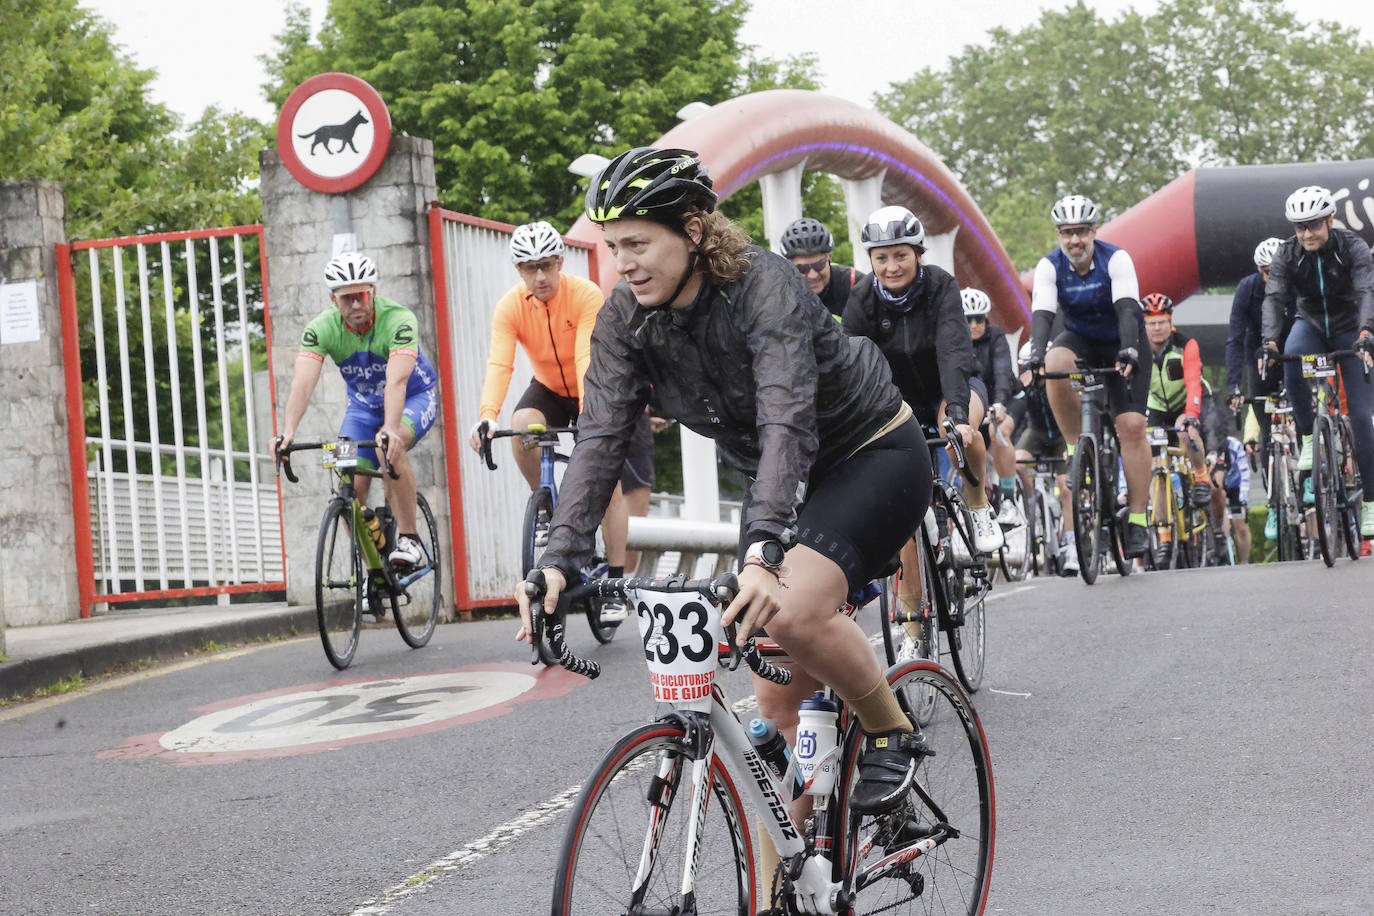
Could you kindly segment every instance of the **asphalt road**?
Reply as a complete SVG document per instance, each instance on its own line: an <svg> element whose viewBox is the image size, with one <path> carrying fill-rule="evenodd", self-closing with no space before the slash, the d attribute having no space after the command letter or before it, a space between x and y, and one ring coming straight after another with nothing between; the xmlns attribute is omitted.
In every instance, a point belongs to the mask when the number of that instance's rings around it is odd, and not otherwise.
<svg viewBox="0 0 1374 916"><path fill-rule="evenodd" d="M409 651L392 629L368 630L353 668L338 676L313 638L238 650L99 683L78 694L0 712L0 914L326 914L330 916L546 913L564 819L581 781L614 739L655 712L631 632L595 652L607 671L596 683L529 668L506 620L440 627L429 648ZM1372 770L1374 719L1373 563L1325 567L1317 563L1106 578L1090 588L1073 579L998 586L989 605L987 674L975 701L991 745L997 800L997 842L988 912L1009 914L1374 913ZM592 649L588 631L574 620L571 633L576 649ZM244 744L264 724L281 746ZM747 683L736 673L729 693L744 698Z"/></svg>

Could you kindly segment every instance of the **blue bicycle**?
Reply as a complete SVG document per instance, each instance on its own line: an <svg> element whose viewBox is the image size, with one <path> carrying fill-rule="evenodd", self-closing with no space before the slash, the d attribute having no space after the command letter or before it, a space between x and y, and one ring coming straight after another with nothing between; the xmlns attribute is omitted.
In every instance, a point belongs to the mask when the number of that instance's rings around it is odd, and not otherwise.
<svg viewBox="0 0 1374 916"><path fill-rule="evenodd" d="M576 432L575 427L547 427L541 424L534 424L526 429L491 430L481 437L481 456L490 470L496 470L497 466L492 457L491 444L494 439L520 436L526 447L540 447L540 481L526 502L521 540L522 558L522 576L528 576L536 560L547 545L552 515L558 499L558 490L555 473L558 463L566 464L569 456L557 450L560 434ZM602 620L602 601L591 597L578 602L574 609L586 614L594 639L605 645L614 638L621 620ZM605 578L610 565L604 556L596 555L580 572L581 585ZM559 663L544 640L534 639L533 644L534 662L550 666Z"/></svg>

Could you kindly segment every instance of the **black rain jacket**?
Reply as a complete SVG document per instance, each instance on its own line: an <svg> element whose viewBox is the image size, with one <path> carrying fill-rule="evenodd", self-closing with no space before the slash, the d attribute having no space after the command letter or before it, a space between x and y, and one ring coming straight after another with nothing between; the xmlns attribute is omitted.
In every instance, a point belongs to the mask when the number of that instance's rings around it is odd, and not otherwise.
<svg viewBox="0 0 1374 916"><path fill-rule="evenodd" d="M1021 386L1012 371L1011 354L1005 332L989 322L982 337L972 340L974 355L973 374L983 381L988 391L992 403L999 403L1007 407Z"/></svg>
<svg viewBox="0 0 1374 916"><path fill-rule="evenodd" d="M842 322L846 333L875 341L891 367L893 379L906 402L919 413L937 411L942 399L947 403L946 415L957 424L968 423L970 394L968 381L974 370L973 342L963 312L959 288L950 274L937 266L922 264L904 302L909 308L885 300L876 290L876 276L853 288Z"/></svg>
<svg viewBox="0 0 1374 916"><path fill-rule="evenodd" d="M715 442L722 459L752 477L741 525L744 544L773 537L790 544L809 479L851 454L898 414L902 402L885 361L872 342L848 338L789 260L751 245L750 266L742 278L721 288L705 284L692 304L682 308L642 308L625 282L617 284L600 311L594 330L577 441L562 482L547 549L536 565L557 567L570 577L592 554L595 533L620 473L635 423L646 404Z"/></svg>
<svg viewBox="0 0 1374 916"><path fill-rule="evenodd" d="M1284 305L1296 296L1297 313L1327 337L1363 329L1374 331L1374 268L1369 247L1354 231L1333 226L1327 243L1315 252L1304 250L1294 236L1284 241L1273 257L1263 305L1263 341L1283 339Z"/></svg>

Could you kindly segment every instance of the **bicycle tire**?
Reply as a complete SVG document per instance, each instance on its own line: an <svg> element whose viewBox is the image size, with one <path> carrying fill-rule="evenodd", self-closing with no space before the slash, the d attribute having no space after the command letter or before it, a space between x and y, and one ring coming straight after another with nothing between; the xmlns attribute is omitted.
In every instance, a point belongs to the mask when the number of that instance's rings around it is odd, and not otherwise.
<svg viewBox="0 0 1374 916"><path fill-rule="evenodd" d="M554 916L603 916L608 913L638 912L685 913L681 885L691 798L677 798L677 789L690 779L690 763L682 727L661 721L643 726L625 735L607 753L586 782L570 815L559 855L552 906ZM729 774L718 758L712 758L711 785L716 804L700 804L706 820L695 866L695 908L689 911L704 914L753 914L755 895L751 837L741 801ZM637 896L633 886L651 828L657 835L652 868Z"/></svg>
<svg viewBox="0 0 1374 916"><path fill-rule="evenodd" d="M1024 581L1030 572L1030 553L1032 548L1031 529L1024 491L1021 481L1017 478L1014 484L1012 500L1024 520L1023 524L1004 531L1004 545L998 550L998 559L1003 578L1007 583L1016 583Z"/></svg>
<svg viewBox="0 0 1374 916"><path fill-rule="evenodd" d="M1352 561L1358 561L1361 555L1360 515L1363 496L1362 480L1355 457L1353 438L1348 416L1341 416L1337 425L1339 436L1338 441L1340 448L1339 477L1344 503L1342 514L1343 522L1342 528L1348 556Z"/></svg>
<svg viewBox="0 0 1374 916"><path fill-rule="evenodd" d="M428 563L428 571L408 584L403 593L408 602L402 604L396 595L391 596L392 613L399 632L405 642L412 648L420 648L426 645L435 631L442 602L442 566L437 527L431 510L423 494L417 493L417 534Z"/></svg>
<svg viewBox="0 0 1374 916"><path fill-rule="evenodd" d="M1027 516L1027 538L1028 550L1027 563L1030 568L1030 574L1038 577L1047 573L1048 560L1047 555L1047 543L1041 530L1043 525L1043 494L1036 488L1032 488L1031 503Z"/></svg>
<svg viewBox="0 0 1374 916"><path fill-rule="evenodd" d="M522 532L522 577L529 575L543 545L537 542L541 535L546 544L548 528L554 507L553 493L546 487L539 487L532 491L526 503Z"/></svg>
<svg viewBox="0 0 1374 916"><path fill-rule="evenodd" d="M917 555L921 568L922 596L927 611L916 623L904 623L900 629L893 631L901 634L901 645L888 669L915 660L924 660L938 666L941 648L938 603L933 589L940 580L933 562L933 550L923 528L917 535ZM933 709L935 700L934 694L923 697L912 697L907 712L918 726L926 724Z"/></svg>
<svg viewBox="0 0 1374 916"><path fill-rule="evenodd" d="M936 572L945 599L943 603L931 605L938 610L940 627L945 630L945 638L955 674L966 690L974 694L980 686L984 671L986 643L984 591L972 605L968 607L963 572L952 564L941 570L936 567L933 546L926 544L931 551L925 559Z"/></svg>
<svg viewBox="0 0 1374 916"><path fill-rule="evenodd" d="M1171 480L1166 469L1162 467L1152 469L1147 509L1150 550L1146 565L1159 572L1170 568L1175 540L1175 521L1170 502Z"/></svg>
<svg viewBox="0 0 1374 916"><path fill-rule="evenodd" d="M913 790L895 812L875 817L856 815L847 804L856 781L861 733L855 722L847 730L837 814L836 874L855 895L854 907L846 913L983 913L986 906L995 845L995 793L986 737L970 699L947 672L927 662L913 662L891 669L888 677L900 703L905 704L912 689L933 690L938 701L934 716L921 730L936 755L922 759L915 780L942 812L943 818L934 816L929 805ZM864 874L891 854L881 838L891 835L895 823L912 823L920 831L933 829L941 820L956 832L932 850L890 867L890 875Z"/></svg>
<svg viewBox="0 0 1374 916"><path fill-rule="evenodd" d="M1072 463L1070 479L1073 501L1073 518L1075 533L1075 546L1079 560L1079 575L1088 586L1094 584L1100 569L1101 557L1101 534L1099 498L1097 479L1096 447L1094 441L1087 436L1080 436Z"/></svg>
<svg viewBox="0 0 1374 916"><path fill-rule="evenodd" d="M334 668L341 670L349 666L356 652L361 630L363 607L366 599L367 579L354 535L352 521L352 505L342 499L334 499L326 509L318 533L315 569L315 596L318 628L326 657Z"/></svg>
<svg viewBox="0 0 1374 916"><path fill-rule="evenodd" d="M1133 570L1133 561L1125 556L1124 544L1128 522L1129 509L1125 505L1117 508L1118 500L1118 474L1125 472L1118 463L1120 451L1114 428L1106 425L1102 435L1102 452L1098 467L1108 469L1102 477L1099 501L1103 531L1109 552L1119 576L1128 576Z"/></svg>
<svg viewBox="0 0 1374 916"><path fill-rule="evenodd" d="M1316 528L1319 552L1325 565L1331 568L1337 555L1340 520L1336 490L1337 482L1334 465L1335 456L1330 417L1320 414L1314 421L1312 437L1312 463L1311 476L1316 514Z"/></svg>

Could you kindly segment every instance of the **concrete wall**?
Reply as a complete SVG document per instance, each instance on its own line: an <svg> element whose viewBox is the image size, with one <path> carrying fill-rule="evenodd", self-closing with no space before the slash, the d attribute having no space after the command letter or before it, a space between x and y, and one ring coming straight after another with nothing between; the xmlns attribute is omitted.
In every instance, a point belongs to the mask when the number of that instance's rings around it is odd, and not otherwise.
<svg viewBox="0 0 1374 916"><path fill-rule="evenodd" d="M431 140L393 136L387 159L364 186L333 196L308 190L290 175L275 148L260 153L261 183L277 425L281 424L301 334L306 323L331 304L322 277L336 233L355 232L359 249L376 261L380 275L378 293L412 308L419 322L422 351L437 365L437 340L426 206L437 197ZM294 463L302 482L294 486L282 478L287 593L290 604L313 604L315 545L331 479L308 452ZM454 591L441 418L411 456L419 488L426 495L436 519L444 568L443 595L451 608ZM339 374L328 364L297 436L301 440L336 436L345 408L345 392ZM374 490L373 503L380 502L380 494Z"/></svg>
<svg viewBox="0 0 1374 916"><path fill-rule="evenodd" d="M0 652L4 649L3 626L58 622L79 616L72 496L56 245L65 242L65 196L59 183L45 180L0 181L0 282L37 281L40 338L34 342L0 344L0 377L5 379L5 400L0 406L0 427L10 432L10 439L0 460Z"/></svg>

